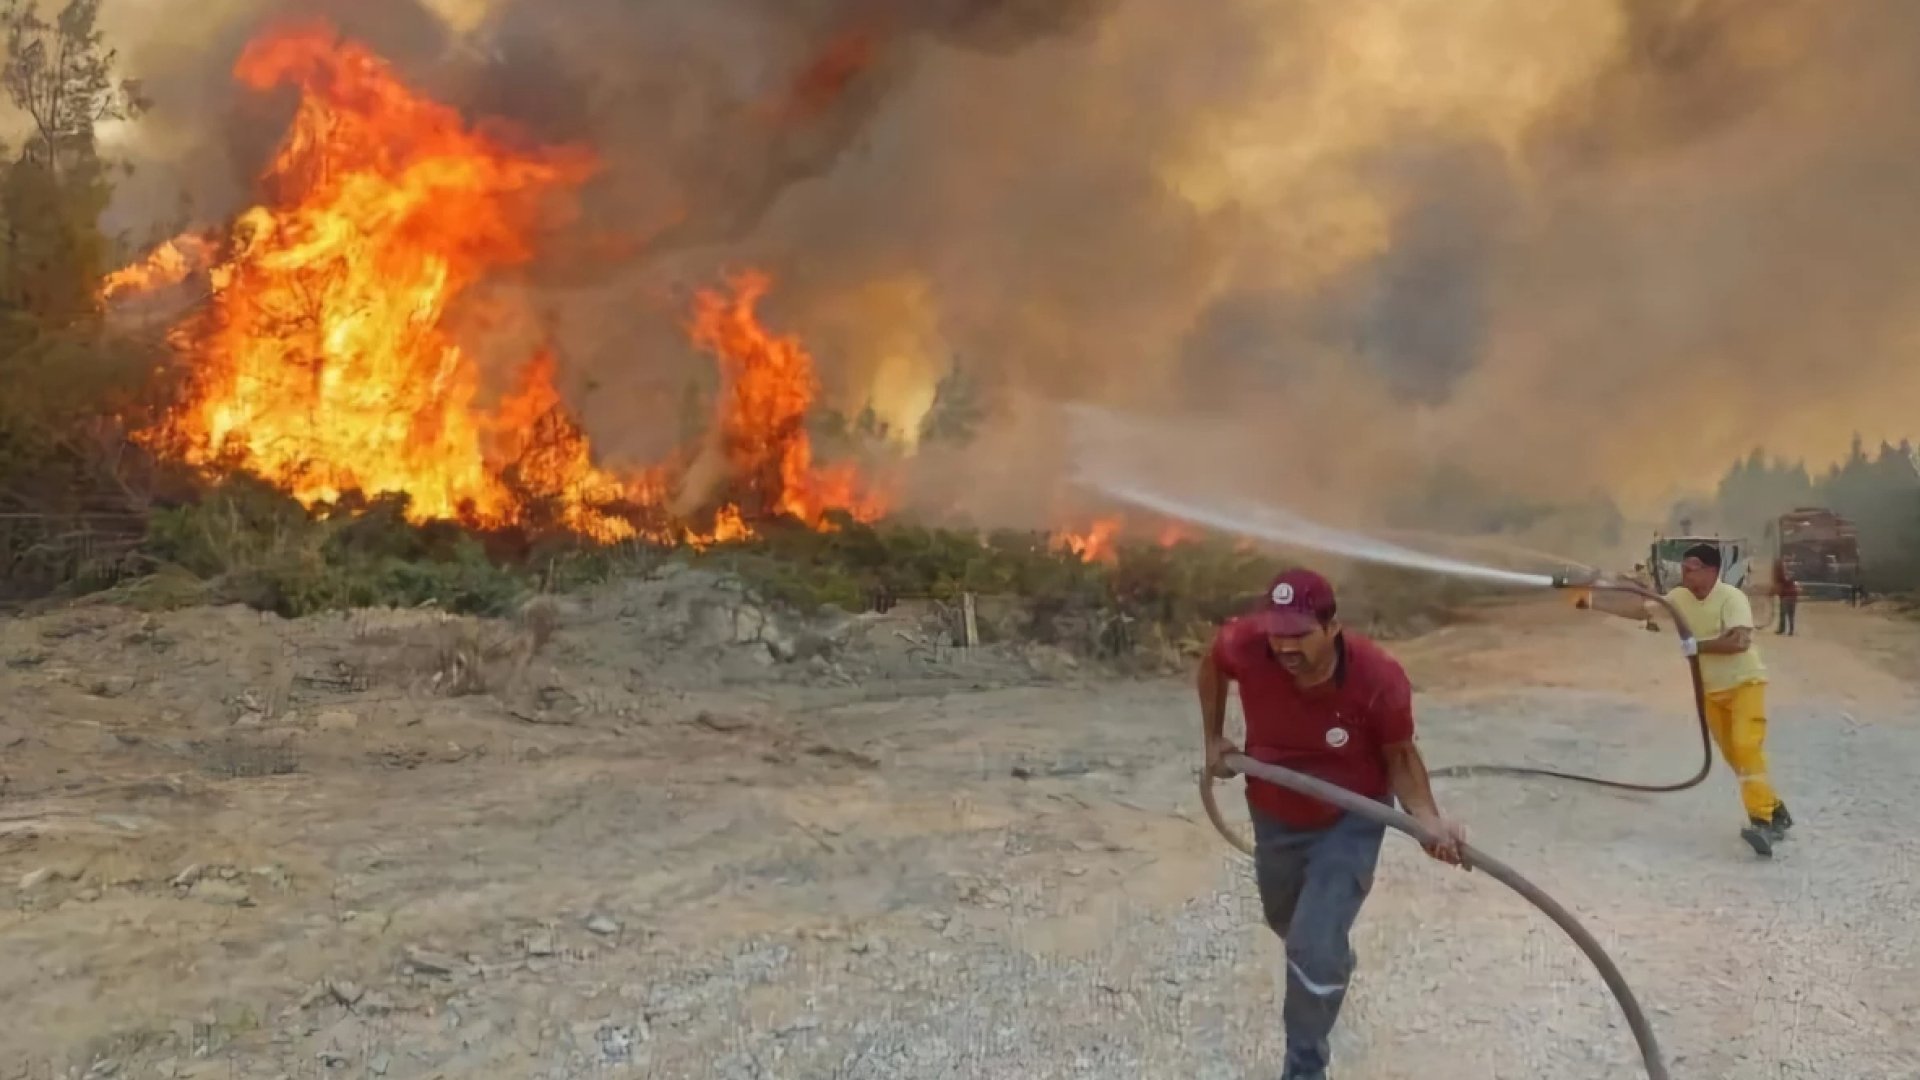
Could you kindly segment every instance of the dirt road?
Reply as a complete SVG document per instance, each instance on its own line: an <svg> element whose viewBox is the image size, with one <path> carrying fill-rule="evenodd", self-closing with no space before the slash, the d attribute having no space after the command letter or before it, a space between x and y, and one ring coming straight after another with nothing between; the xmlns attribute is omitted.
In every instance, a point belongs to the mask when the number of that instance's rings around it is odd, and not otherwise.
<svg viewBox="0 0 1920 1080"><path fill-rule="evenodd" d="M748 616L636 586L573 611L524 692L454 696L385 673L348 645L386 639L347 619L287 624L234 610L149 617L109 610L58 613L0 629L0 1077L409 1078L716 1077L1252 1077L1278 1074L1279 952L1258 918L1249 872L1207 830L1192 789L1196 720L1183 682L1099 678L1061 658L1008 651L960 658L897 620L866 621L809 660L777 664ZM1813 606L1796 640L1762 639L1775 674L1774 775L1802 824L1775 861L1759 863L1737 839L1738 797L1723 766L1702 790L1647 798L1504 780L1445 781L1439 794L1482 842L1570 904L1607 945L1653 1013L1678 1078L1910 1078L1920 1057L1919 838L1903 797L1920 770L1920 706L1903 665L1920 653L1920 626ZM1552 926L1491 882L1445 869L1393 840L1357 936L1362 965L1335 1050L1339 1075L1373 1080L1637 1077L1633 1046L1600 982ZM1646 779L1687 776L1695 760L1682 665L1670 640L1617 620L1544 604L1502 609L1398 647L1415 676L1429 761L1539 763Z"/></svg>

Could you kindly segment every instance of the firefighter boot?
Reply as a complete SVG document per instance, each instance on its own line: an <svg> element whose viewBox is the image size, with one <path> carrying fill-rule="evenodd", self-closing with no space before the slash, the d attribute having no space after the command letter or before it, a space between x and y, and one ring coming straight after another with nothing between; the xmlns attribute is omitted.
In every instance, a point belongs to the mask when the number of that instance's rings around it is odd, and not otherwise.
<svg viewBox="0 0 1920 1080"><path fill-rule="evenodd" d="M1786 839L1794 821L1783 801L1776 805L1768 825L1774 840Z"/></svg>

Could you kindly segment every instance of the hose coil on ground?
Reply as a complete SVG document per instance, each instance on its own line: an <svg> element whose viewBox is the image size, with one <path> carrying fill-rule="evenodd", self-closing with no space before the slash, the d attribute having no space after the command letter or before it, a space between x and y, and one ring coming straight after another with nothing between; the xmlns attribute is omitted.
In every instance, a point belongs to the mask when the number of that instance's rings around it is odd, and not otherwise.
<svg viewBox="0 0 1920 1080"><path fill-rule="evenodd" d="M1692 632L1673 604L1664 597L1637 584L1605 581L1566 583L1556 580L1556 585L1628 593L1658 605L1666 611L1682 644L1682 651L1688 661L1701 750L1701 762L1696 772L1687 779L1667 784L1652 784L1629 782L1539 768L1503 765L1459 765L1430 770L1430 778L1466 778L1487 776L1541 777L1575 782L1617 790L1664 794L1686 790L1703 783L1712 771L1713 747L1706 712L1704 687Z"/></svg>

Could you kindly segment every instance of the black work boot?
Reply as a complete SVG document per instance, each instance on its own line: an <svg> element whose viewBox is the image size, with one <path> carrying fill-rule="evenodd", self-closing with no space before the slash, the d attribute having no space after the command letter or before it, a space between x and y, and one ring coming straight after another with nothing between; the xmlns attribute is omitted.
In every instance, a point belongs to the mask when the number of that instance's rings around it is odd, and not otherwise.
<svg viewBox="0 0 1920 1080"><path fill-rule="evenodd" d="M1785 839L1794 822L1783 801L1776 805L1768 825L1775 839Z"/></svg>
<svg viewBox="0 0 1920 1080"><path fill-rule="evenodd" d="M1776 838L1771 821L1765 819L1751 818L1748 826L1741 830L1740 835L1753 849L1758 856L1771 858L1773 852L1773 843Z"/></svg>

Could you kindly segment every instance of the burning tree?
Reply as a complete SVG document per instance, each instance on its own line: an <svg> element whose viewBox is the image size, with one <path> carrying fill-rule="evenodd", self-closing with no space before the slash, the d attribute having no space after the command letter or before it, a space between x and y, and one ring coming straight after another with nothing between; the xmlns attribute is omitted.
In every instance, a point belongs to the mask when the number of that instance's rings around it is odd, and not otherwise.
<svg viewBox="0 0 1920 1080"><path fill-rule="evenodd" d="M530 147L412 91L382 59L317 23L271 32L248 47L235 69L240 83L258 92L289 84L300 93L293 124L261 180L265 199L218 236L181 238L107 281L104 292L119 297L205 272L212 300L175 330L174 344L186 360L191 388L177 409L139 437L158 452L213 471L256 473L312 507L354 494L404 494L414 521L454 520L485 528L555 524L596 539L703 544L748 535L748 519L785 515L818 529L834 509L867 519L884 508L850 468L817 466L803 423L817 393L811 357L797 340L772 334L759 323L755 307L771 285L763 274L744 275L731 293L709 290L697 298L691 337L718 360L726 387L715 423L729 479L697 528L668 511L687 457L625 473L604 468L555 387L557 360L547 348L525 360L513 390L495 404L485 404L480 369L454 327L456 316L474 320L480 284L532 262L540 229L598 165L583 147ZM512 320L524 313L481 310L482 317Z"/></svg>
<svg viewBox="0 0 1920 1080"><path fill-rule="evenodd" d="M376 56L318 26L301 26L258 40L240 58L235 77L255 91L293 84L301 96L291 129L262 179L271 200L244 213L221 244L211 272L212 302L176 331L176 344L191 361L188 399L143 439L152 447L196 464L252 470L312 504L353 492L407 494L416 515L503 525L517 513L501 477L529 430L526 403L553 397L529 386L492 418L477 408L480 370L449 330L450 312L490 271L524 264L534 256L529 237L545 194L582 181L595 167L591 154L575 148L520 151L464 124L453 110L411 94ZM573 521L618 534L584 509L617 483L565 448L521 463L521 484L569 503ZM551 363L536 355L522 379L550 375ZM181 258L181 244L160 252L170 263Z"/></svg>

